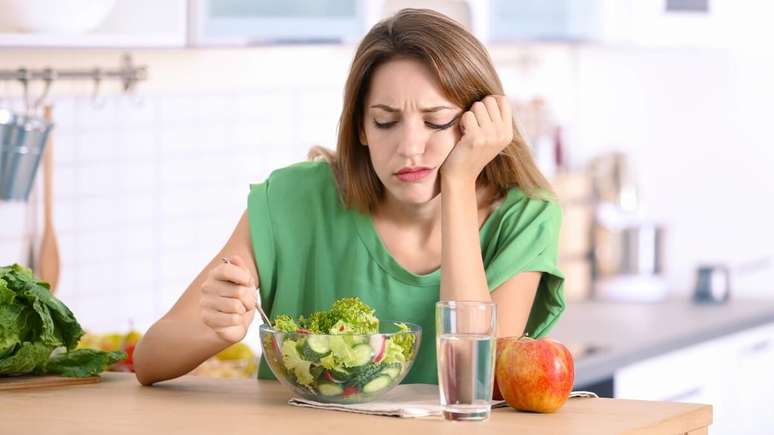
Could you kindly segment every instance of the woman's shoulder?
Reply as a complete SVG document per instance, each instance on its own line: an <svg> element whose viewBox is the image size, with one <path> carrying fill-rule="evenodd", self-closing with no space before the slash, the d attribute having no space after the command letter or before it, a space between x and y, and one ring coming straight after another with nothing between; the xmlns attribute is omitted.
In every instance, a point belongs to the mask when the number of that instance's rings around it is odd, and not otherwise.
<svg viewBox="0 0 774 435"><path fill-rule="evenodd" d="M303 161L272 171L268 178L272 182L280 182L315 184L328 179L332 179L332 171L328 162L324 161Z"/></svg>
<svg viewBox="0 0 774 435"><path fill-rule="evenodd" d="M335 182L333 174L329 164L323 161L304 161L281 168L272 171L264 183L251 185L253 189L264 184L267 191L271 196L288 197L298 198L300 196L312 195L317 196L335 189Z"/></svg>
<svg viewBox="0 0 774 435"><path fill-rule="evenodd" d="M539 192L532 194L527 194L517 186L514 186L509 189L498 208L501 212L503 220L519 226L526 226L549 223L557 226L561 224L562 216L562 210L560 204L548 193Z"/></svg>

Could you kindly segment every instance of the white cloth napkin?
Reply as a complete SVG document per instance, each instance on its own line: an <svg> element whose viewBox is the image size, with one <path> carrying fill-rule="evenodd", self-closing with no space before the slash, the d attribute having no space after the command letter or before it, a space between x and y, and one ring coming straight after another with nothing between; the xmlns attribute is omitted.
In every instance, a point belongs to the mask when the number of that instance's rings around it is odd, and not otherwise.
<svg viewBox="0 0 774 435"><path fill-rule="evenodd" d="M423 417L441 415L442 407L440 403L438 386L431 384L401 384L383 395L378 400L359 404L341 404L323 403L293 396L289 401L290 405L375 415L392 416L408 418L417 417ZM508 405L503 401L493 401L493 408Z"/></svg>
<svg viewBox="0 0 774 435"><path fill-rule="evenodd" d="M292 397L288 403L294 406L367 414L408 418L438 416L442 415L442 407L440 403L438 386L431 384L401 384L385 394L376 401L357 404L342 404L324 403L297 397ZM596 394L582 391L578 391L570 393L570 398L577 397L596 397ZM501 400L492 402L492 408L508 407L506 402Z"/></svg>

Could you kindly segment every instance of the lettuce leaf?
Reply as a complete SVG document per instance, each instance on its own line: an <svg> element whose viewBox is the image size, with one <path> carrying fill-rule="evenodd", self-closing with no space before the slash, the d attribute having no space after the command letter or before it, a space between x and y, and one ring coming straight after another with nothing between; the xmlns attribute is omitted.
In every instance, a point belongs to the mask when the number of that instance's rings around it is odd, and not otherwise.
<svg viewBox="0 0 774 435"><path fill-rule="evenodd" d="M74 377L84 377L96 375L103 371L109 366L117 362L127 358L127 354L121 351L115 352L105 352L84 348L72 351L56 354L49 359L46 365L45 372L51 374L59 374L63 376Z"/></svg>
<svg viewBox="0 0 774 435"><path fill-rule="evenodd" d="M314 380L314 376L312 375L310 370L311 362L303 359L298 351L297 341L286 339L282 344L283 361L286 369L291 370L300 384L305 385L311 384Z"/></svg>
<svg viewBox="0 0 774 435"><path fill-rule="evenodd" d="M53 296L48 283L37 280L31 270L20 265L0 266L0 349L0 376L8 376L50 373L71 376L88 376L98 373L106 368L107 364L126 358L126 354L108 353L99 351L81 352L73 352L84 333L83 329L67 306ZM64 349L64 353L52 356L52 352L58 348Z"/></svg>

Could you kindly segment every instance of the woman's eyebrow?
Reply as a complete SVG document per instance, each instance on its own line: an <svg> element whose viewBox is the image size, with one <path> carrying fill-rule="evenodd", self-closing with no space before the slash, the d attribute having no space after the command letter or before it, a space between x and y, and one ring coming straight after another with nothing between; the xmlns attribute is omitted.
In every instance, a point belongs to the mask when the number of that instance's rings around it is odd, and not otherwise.
<svg viewBox="0 0 774 435"><path fill-rule="evenodd" d="M421 108L420 107L420 111L424 113L428 113L437 112L443 110L454 110L454 107L444 106L433 106L435 107ZM372 108L378 108L391 113L401 112L401 110L384 104L376 104L369 107Z"/></svg>

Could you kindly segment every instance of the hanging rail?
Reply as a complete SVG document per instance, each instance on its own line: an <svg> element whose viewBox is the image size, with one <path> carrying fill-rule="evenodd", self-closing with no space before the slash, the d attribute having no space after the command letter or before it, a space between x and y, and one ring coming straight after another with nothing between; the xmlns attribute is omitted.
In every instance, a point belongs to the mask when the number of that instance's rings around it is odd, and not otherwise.
<svg viewBox="0 0 774 435"><path fill-rule="evenodd" d="M25 83L36 80L40 80L48 82L62 80L89 80L93 81L97 84L103 80L112 80L117 79L121 81L123 91L128 92L132 90L138 82L147 79L147 66L135 66L131 57L128 53L122 56L120 68L114 69L108 69L96 67L89 69L56 69L52 68L36 69L28 69L24 67L13 70L4 70L0 69L0 80L15 80Z"/></svg>

